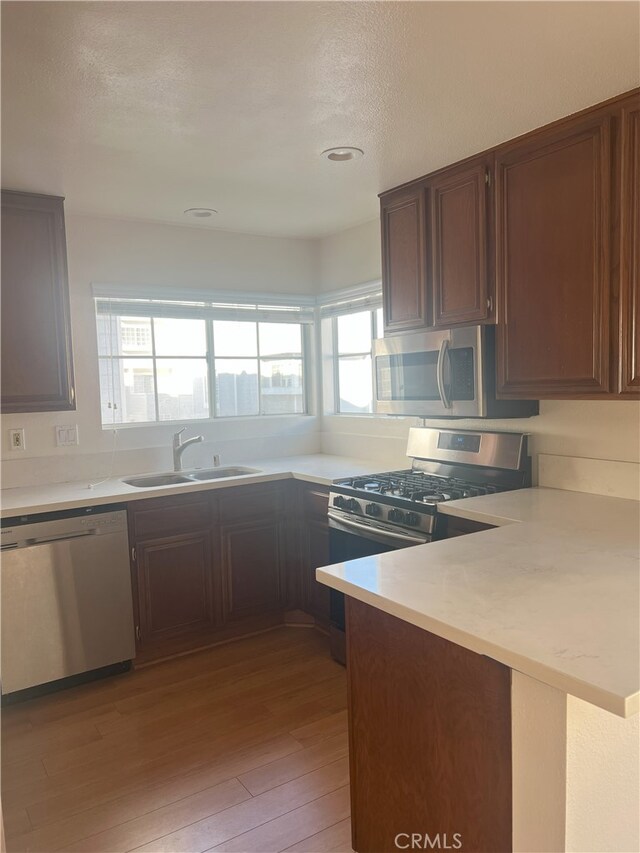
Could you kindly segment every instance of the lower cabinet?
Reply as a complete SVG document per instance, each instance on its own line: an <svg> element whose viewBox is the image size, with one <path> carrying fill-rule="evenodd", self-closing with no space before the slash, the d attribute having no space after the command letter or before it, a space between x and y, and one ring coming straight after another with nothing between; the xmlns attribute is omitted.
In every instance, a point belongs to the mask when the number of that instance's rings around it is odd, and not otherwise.
<svg viewBox="0 0 640 853"><path fill-rule="evenodd" d="M138 587L140 592L139 609L139 632L141 640L152 642L164 641L187 633L215 628L215 623L212 592L212 561L210 533L206 531L200 533L150 541L139 546L136 556Z"/></svg>
<svg viewBox="0 0 640 853"><path fill-rule="evenodd" d="M241 486L138 501L129 504L129 527L139 663L170 656L283 623L286 610L302 607L322 622L328 622L328 591L311 577L316 566L328 563L327 495L319 490L320 504L313 504L301 562L298 529L292 508L299 495L298 484L290 481Z"/></svg>
<svg viewBox="0 0 640 853"><path fill-rule="evenodd" d="M329 530L327 520L328 498L328 490L321 487L301 486L301 498L302 515L300 529L300 569L301 591L301 609L313 616L322 627L329 624L329 588L317 581L315 577L316 568L330 564L329 547Z"/></svg>

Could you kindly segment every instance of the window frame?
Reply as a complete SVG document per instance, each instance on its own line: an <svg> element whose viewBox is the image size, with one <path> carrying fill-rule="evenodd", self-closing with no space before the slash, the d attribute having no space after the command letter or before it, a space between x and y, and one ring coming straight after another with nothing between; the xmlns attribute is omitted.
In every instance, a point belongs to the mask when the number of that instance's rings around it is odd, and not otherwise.
<svg viewBox="0 0 640 853"><path fill-rule="evenodd" d="M354 307L353 310L330 316L332 327L331 333L332 345L333 379L333 404L332 413L336 415L356 417L368 417L375 415L374 409L375 379L374 373L375 369L373 350L375 341L378 337L379 332L383 332L384 326L384 321L382 321L382 328L378 330L378 319L377 314L380 309L379 307ZM367 356L371 358L372 402L372 412L354 412L342 411L340 407L340 360ZM371 348L367 351L346 353L340 354L338 332L338 321L341 316L350 316L366 312L370 313Z"/></svg>
<svg viewBox="0 0 640 853"><path fill-rule="evenodd" d="M103 355L100 351L98 319L101 314L117 319L130 315L98 311L98 301L126 301L133 297L103 295L94 289L98 372L100 391L100 422L103 430L171 425L186 423L192 424L243 419L301 417L312 415L310 389L313 385L309 378L312 358L312 325L301 318L297 320L285 320L277 315L261 318L258 313L247 312L249 316L229 317L223 307L218 318L212 310L203 311L203 316L193 318L203 320L205 327L206 351L204 355L177 355L157 356L153 318L160 316L170 319L184 319L178 312L176 317L170 317L170 308L161 314L149 314L141 313L140 317L151 316L151 350L150 354L120 355ZM257 356L240 356L228 357L238 361L245 360L257 363L257 384L258 412L251 414L227 415L217 415L216 373L215 368L216 362L214 338L214 323L216 319L253 323L255 327ZM119 422L114 420L104 421L103 416L101 363L111 364L111 395L116 397L114 362L151 361L152 369L154 403L156 416L154 420ZM207 417L171 419L160 419L157 364L164 360L204 361L206 365L206 383L209 413ZM302 412L265 413L262 397L262 384L261 361L299 361L301 365L301 382ZM260 356L259 323L280 323L300 327L301 353L287 353L269 356ZM260 295L259 305L276 308L283 303L277 301L271 302L268 296ZM147 294L145 300L160 303L162 299ZM220 355L219 359L228 358Z"/></svg>

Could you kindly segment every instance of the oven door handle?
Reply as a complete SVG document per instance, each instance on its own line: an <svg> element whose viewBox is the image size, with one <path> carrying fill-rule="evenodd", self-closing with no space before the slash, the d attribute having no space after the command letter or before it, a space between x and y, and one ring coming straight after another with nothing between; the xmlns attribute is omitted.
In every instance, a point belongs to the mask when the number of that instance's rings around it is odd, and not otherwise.
<svg viewBox="0 0 640 853"><path fill-rule="evenodd" d="M443 405L447 410L453 407L445 389L444 372L445 360L448 356L449 343L448 339L444 339L441 343L438 355L437 366L437 385L440 398Z"/></svg>
<svg viewBox="0 0 640 853"><path fill-rule="evenodd" d="M328 516L330 521L330 525L337 529L341 529L346 532L354 532L366 535L371 539L378 541L387 540L391 545L394 541L408 544L426 544L430 539L413 536L405 533L394 532L370 525L362 524L349 518L349 519L336 515L329 511Z"/></svg>

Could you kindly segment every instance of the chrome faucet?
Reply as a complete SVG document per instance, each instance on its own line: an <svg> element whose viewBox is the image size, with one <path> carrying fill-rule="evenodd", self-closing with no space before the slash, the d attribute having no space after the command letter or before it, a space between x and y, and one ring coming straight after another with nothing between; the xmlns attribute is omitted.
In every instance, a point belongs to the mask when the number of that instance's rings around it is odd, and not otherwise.
<svg viewBox="0 0 640 853"><path fill-rule="evenodd" d="M195 436L182 441L181 436L186 429L186 426L173 435L173 455L174 471L178 472L182 470L182 454L187 447L192 444L202 442L204 439L202 435Z"/></svg>

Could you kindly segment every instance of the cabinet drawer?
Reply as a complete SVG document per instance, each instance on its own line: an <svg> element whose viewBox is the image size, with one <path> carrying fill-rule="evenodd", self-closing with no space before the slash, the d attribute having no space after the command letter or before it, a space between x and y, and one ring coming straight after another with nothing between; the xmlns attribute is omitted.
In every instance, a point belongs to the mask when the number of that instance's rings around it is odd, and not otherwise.
<svg viewBox="0 0 640 853"><path fill-rule="evenodd" d="M230 523L250 520L258 516L275 515L281 512L283 508L283 483L271 483L257 486L245 486L220 490L216 493L219 505L219 518L222 523Z"/></svg>
<svg viewBox="0 0 640 853"><path fill-rule="evenodd" d="M321 518L326 520L328 509L328 489L321 487L317 487L311 488L307 487L303 487L303 503L304 515L312 517Z"/></svg>
<svg viewBox="0 0 640 853"><path fill-rule="evenodd" d="M181 534L206 529L211 525L211 514L209 500L201 495L182 495L177 497L155 498L128 505L134 538L137 541Z"/></svg>

